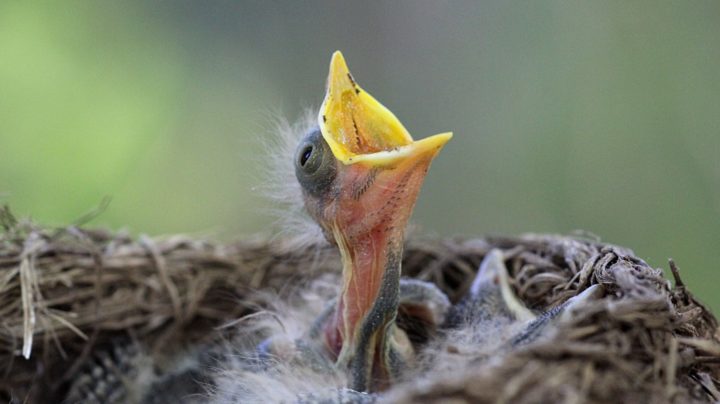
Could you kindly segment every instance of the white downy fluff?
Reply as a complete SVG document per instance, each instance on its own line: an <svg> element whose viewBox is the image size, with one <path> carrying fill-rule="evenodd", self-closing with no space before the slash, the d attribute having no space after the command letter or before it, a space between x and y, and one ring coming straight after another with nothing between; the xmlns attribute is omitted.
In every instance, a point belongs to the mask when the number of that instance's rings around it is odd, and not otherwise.
<svg viewBox="0 0 720 404"><path fill-rule="evenodd" d="M305 338L311 326L320 314L337 295L339 282L337 275L326 275L311 283L297 287L286 296L274 295L266 292L262 295L267 304L266 310L240 320L240 324L234 324L238 330L237 335L225 344L224 351L214 379L216 386L210 394L214 403L238 403L295 402L304 396L315 395L324 392L331 394L348 384L344 372L331 366L323 369L286 358L271 358L261 366L248 366L255 358L255 348L267 337L272 336L275 340L286 341L290 350L294 341ZM293 357L293 352L287 352L288 357Z"/></svg>
<svg viewBox="0 0 720 404"><path fill-rule="evenodd" d="M266 209L276 218L274 225L275 237L288 241L288 249L304 249L323 242L324 237L320 228L308 215L305 211L301 187L296 178L294 161L296 148L302 139L309 131L317 126L317 111L307 109L298 121L291 123L280 116L274 119L273 128L268 135L259 139L266 152L258 163L263 175L255 181L258 185L254 188L272 202L272 206Z"/></svg>
<svg viewBox="0 0 720 404"><path fill-rule="evenodd" d="M290 342L305 337L308 330L319 315L334 298L337 292L338 277L327 276L308 285L303 292L292 293L290 298L266 295L272 301L271 308L242 322L238 335L226 344L225 352L214 378L216 386L211 393L212 401L218 403L296 403L308 398L330 400L326 402L340 402L346 393L344 389L348 382L345 370L332 367L323 370L284 358L274 358L262 369L248 367L256 346L268 335ZM443 332L420 351L416 365L408 369L401 382L416 384L434 380L439 376L462 372L481 362L490 361L501 356L507 343L527 322L498 318ZM382 401L384 394L378 394L375 398ZM370 395L359 400L371 400Z"/></svg>

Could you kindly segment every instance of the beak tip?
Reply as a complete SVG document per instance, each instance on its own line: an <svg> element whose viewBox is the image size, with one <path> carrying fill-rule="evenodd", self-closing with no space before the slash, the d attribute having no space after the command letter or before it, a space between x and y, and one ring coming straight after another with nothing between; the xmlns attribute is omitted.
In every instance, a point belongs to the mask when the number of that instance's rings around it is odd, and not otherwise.
<svg viewBox="0 0 720 404"><path fill-rule="evenodd" d="M445 132L433 136L431 137L437 139L436 142L436 149L438 152L451 140L453 136L453 132Z"/></svg>
<svg viewBox="0 0 720 404"><path fill-rule="evenodd" d="M330 66L329 83L333 83L333 78L343 77L346 76L349 71L346 62L342 53L338 50L333 53L331 60Z"/></svg>

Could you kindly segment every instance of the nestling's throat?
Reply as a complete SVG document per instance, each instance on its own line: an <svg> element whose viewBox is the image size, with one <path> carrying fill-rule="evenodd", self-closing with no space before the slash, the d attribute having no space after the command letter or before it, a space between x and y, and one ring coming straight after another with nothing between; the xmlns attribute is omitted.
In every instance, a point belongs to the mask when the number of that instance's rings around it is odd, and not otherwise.
<svg viewBox="0 0 720 404"><path fill-rule="evenodd" d="M381 332L389 322L394 321L397 309L400 269L400 258L402 254L402 233L379 226L377 228L349 240L336 229L335 234L343 264L342 279L342 288L334 316L327 334L331 350L341 359L358 348L357 343L366 343L359 328L365 326L371 328L373 333ZM372 314L372 319L367 317ZM375 324L365 324L370 322Z"/></svg>

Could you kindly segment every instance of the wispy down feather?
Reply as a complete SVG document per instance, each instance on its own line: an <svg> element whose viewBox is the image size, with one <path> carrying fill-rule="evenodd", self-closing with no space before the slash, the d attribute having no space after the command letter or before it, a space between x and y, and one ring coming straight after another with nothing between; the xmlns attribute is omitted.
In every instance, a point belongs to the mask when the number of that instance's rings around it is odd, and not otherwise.
<svg viewBox="0 0 720 404"><path fill-rule="evenodd" d="M267 198L271 204L265 209L275 218L274 227L275 237L288 241L288 248L302 249L321 243L324 237L320 228L307 214L304 207L301 187L296 179L294 161L296 148L304 135L317 125L317 111L306 108L299 120L292 123L279 114L272 118L272 128L266 136L260 138L265 153L260 160L259 166L262 174L258 180L255 189Z"/></svg>
<svg viewBox="0 0 720 404"><path fill-rule="evenodd" d="M224 347L225 352L220 354L221 361L213 379L214 388L211 393L212 402L221 403L235 403L296 402L304 396L313 397L324 392L330 395L336 395L347 383L345 372L335 367L332 362L312 363L300 363L292 358L297 352L284 352L288 357L263 358L261 365L257 360L256 347L266 338L270 336L276 341L286 342L287 349L293 351L295 341L306 339L309 328L320 314L337 295L339 282L336 275L328 275L314 281L297 287L287 292L288 296L280 296L267 292L262 297L267 303L267 309L243 321L241 327L237 327L237 333Z"/></svg>

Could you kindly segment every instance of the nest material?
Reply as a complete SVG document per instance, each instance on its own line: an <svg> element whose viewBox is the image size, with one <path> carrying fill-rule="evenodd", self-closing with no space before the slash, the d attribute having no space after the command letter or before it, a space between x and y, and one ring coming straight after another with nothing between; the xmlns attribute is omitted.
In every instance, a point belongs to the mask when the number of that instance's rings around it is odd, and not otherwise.
<svg viewBox="0 0 720 404"><path fill-rule="evenodd" d="M434 282L455 302L466 292L484 255L494 248L503 249L516 293L532 309L542 311L556 306L593 284L602 284L608 294L594 306L585 306L562 319L545 338L507 353L500 361L492 361L432 380L412 381L397 386L387 393L388 402L409 402L448 399L472 402L680 402L717 400L720 375L720 342L716 318L685 289L674 266L675 285L672 289L659 270L650 267L626 249L585 239L548 235L530 235L514 238L411 240L405 247L403 275ZM0 301L0 362L1 366L0 401L60 402L73 378L96 350L108 345L118 334L129 334L161 353L169 346L192 343L212 333L217 325L256 311L253 290L268 288L279 290L298 279L338 270L339 259L333 248L321 245L299 251L283 240L218 244L182 236L133 239L126 234L74 227L51 230L15 221L7 211L0 213Z"/></svg>

